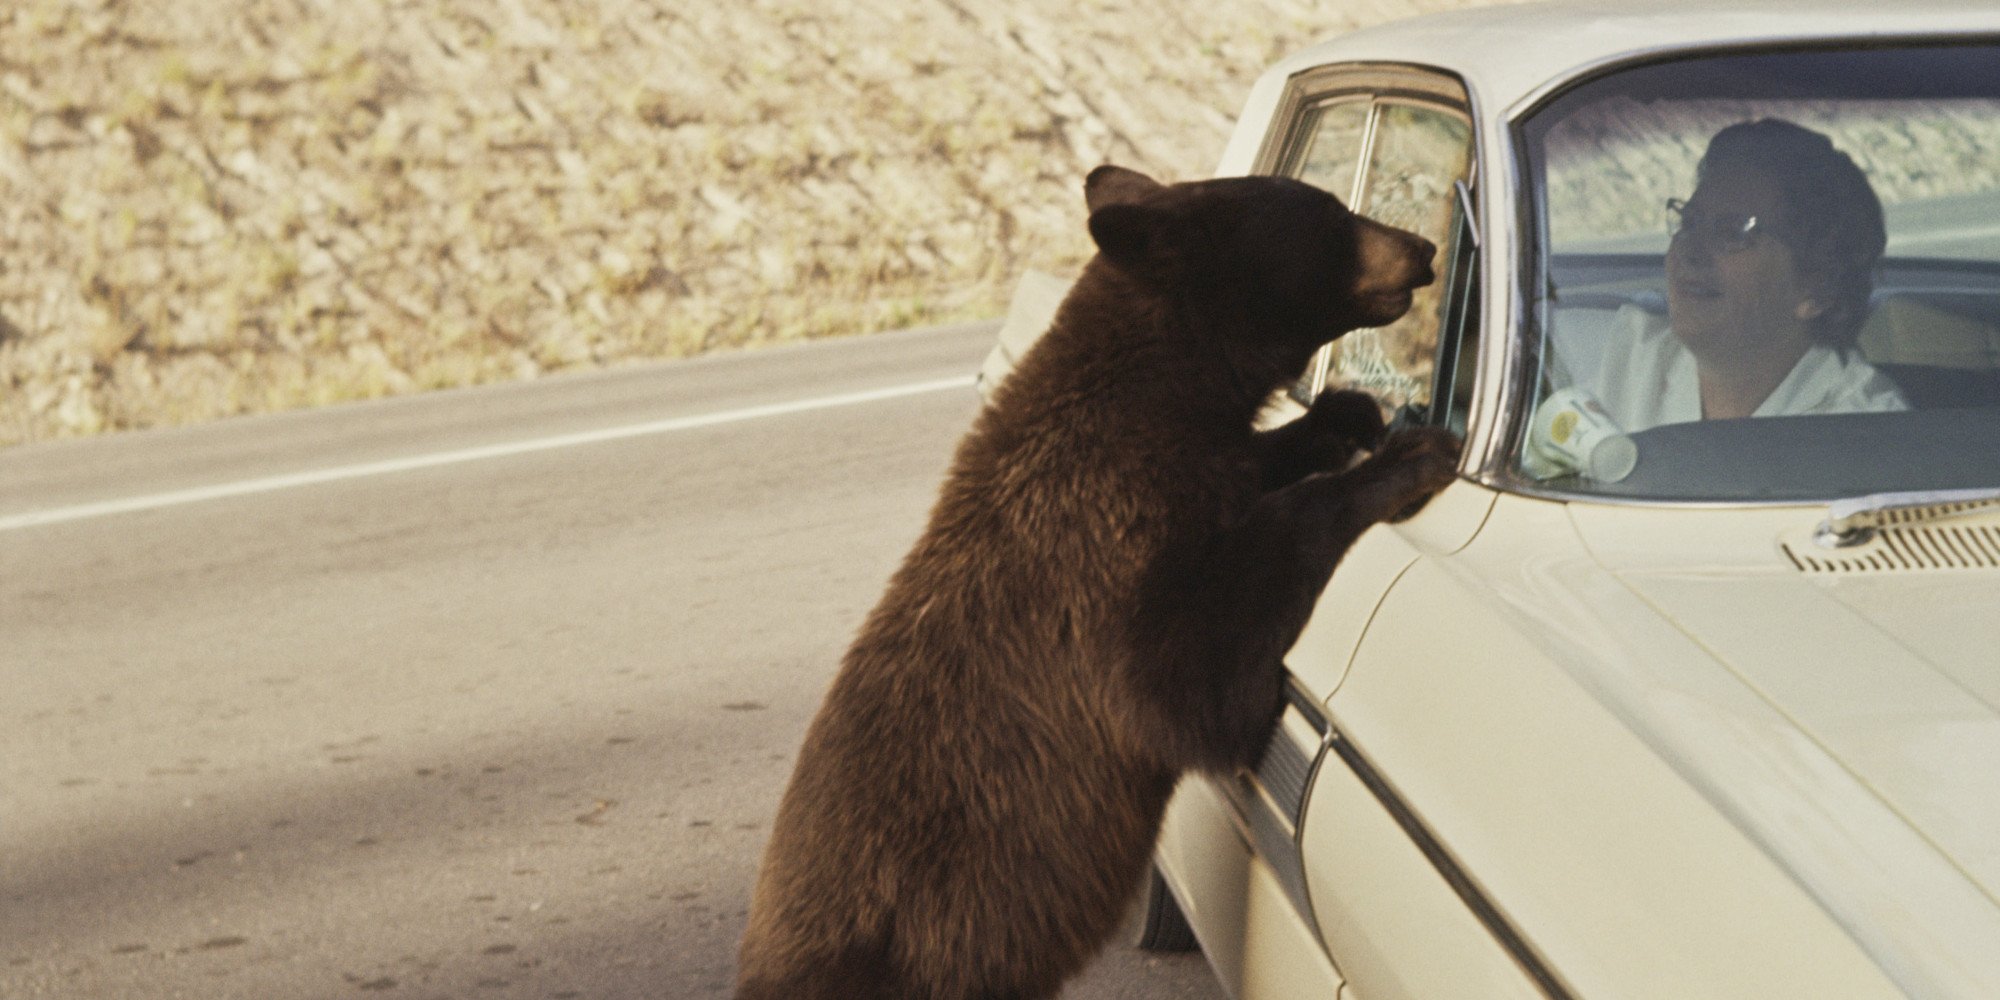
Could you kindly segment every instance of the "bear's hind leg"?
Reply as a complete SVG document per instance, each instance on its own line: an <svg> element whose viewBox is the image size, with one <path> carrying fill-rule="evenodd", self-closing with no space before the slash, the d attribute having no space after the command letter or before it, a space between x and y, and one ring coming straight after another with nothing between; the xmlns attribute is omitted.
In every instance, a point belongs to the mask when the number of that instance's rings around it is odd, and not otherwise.
<svg viewBox="0 0 2000 1000"><path fill-rule="evenodd" d="M883 948L853 948L835 957L814 962L787 975L751 978L740 982L733 1000L930 1000L927 996L912 990L887 963Z"/></svg>

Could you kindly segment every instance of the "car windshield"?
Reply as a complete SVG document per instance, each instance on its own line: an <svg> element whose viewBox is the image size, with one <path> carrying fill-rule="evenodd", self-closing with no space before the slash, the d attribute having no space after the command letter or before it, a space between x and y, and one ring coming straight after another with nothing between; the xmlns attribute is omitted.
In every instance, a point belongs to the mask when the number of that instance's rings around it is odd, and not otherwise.
<svg viewBox="0 0 2000 1000"><path fill-rule="evenodd" d="M1550 100L1521 125L1533 209L1525 272L1532 387L1515 397L1535 401L1513 429L1512 470L1540 490L1655 500L1740 502L1825 500L1881 492L2000 487L2000 71L2000 43L1720 54L1654 63L1597 77Z"/></svg>

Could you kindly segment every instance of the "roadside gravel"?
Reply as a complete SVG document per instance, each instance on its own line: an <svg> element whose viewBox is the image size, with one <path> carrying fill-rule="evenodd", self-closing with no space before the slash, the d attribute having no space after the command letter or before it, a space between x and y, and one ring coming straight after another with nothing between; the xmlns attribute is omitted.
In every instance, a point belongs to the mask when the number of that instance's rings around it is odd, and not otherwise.
<svg viewBox="0 0 2000 1000"><path fill-rule="evenodd" d="M145 0L16 0L0 8L0 445L539 375L545 372L996 314L1023 269L1070 270L1087 255L1078 185L1089 167L1110 160L1178 179L1209 172L1254 74L1276 57L1332 32L1460 2L1453 0L1238 0L1192 8L1169 0L854 0L834 7L805 0L754 0L718 5L659 0L228 0L192 5Z"/></svg>

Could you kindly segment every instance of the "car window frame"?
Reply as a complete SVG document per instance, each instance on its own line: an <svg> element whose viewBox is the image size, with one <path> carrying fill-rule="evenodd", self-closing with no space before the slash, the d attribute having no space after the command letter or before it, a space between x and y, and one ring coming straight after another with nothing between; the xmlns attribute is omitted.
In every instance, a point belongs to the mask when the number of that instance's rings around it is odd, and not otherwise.
<svg viewBox="0 0 2000 1000"><path fill-rule="evenodd" d="M1552 245L1546 186L1547 174L1539 133L1552 110L1609 80L1672 65L1718 59L1906 49L1985 48L2000 46L2000 33L1977 32L1940 36L1920 34L1883 34L1857 46L1852 39L1814 35L1779 41L1764 39L1681 46L1607 59L1582 70L1554 78L1508 110L1506 121L1498 126L1499 140L1511 154L1500 170L1508 173L1515 240L1512 253L1500 264L1513 269L1506 281L1516 299L1510 329L1494 334L1506 340L1505 363L1494 368L1489 412L1493 419L1483 431L1474 478L1491 489L1532 499L1603 506L1691 510L1728 510L1820 506L1849 498L1853 491L1821 489L1762 495L1741 491L1729 494L1635 495L1537 479L1520 470L1519 461L1546 374L1555 305L1553 278L1557 256ZM1824 414L1790 419L1822 419L1855 414ZM1718 91L1710 97L1742 97L1734 91ZM1743 420L1770 421L1788 418L1754 417Z"/></svg>
<svg viewBox="0 0 2000 1000"><path fill-rule="evenodd" d="M1481 135L1469 88L1461 77L1442 69L1394 63L1341 63L1316 67L1292 76L1272 116L1274 124L1253 162L1253 173L1291 176L1313 136L1318 110L1344 102L1368 101L1369 109L1357 157L1352 191L1334 193L1349 205L1365 205L1378 128L1386 108L1401 106L1443 112L1461 120L1468 131L1467 164L1461 192L1455 185L1449 242L1441 246L1437 265L1444 298L1431 379L1430 404L1396 413L1396 423L1447 425L1463 433L1473 405L1470 399L1453 404L1459 367L1478 363L1482 268L1479 264L1478 214ZM1305 405L1325 387L1331 369L1332 344L1320 348L1292 392L1293 399Z"/></svg>

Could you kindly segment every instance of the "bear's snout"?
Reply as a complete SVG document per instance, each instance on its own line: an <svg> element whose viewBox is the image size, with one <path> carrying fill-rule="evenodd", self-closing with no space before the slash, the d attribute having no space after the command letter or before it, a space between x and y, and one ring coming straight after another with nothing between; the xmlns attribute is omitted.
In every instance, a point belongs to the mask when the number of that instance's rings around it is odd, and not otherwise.
<svg viewBox="0 0 2000 1000"><path fill-rule="evenodd" d="M1432 284L1437 279L1432 263L1437 254L1437 245L1417 234L1356 216L1358 273L1352 290L1355 298L1377 325L1393 321L1410 308L1414 290Z"/></svg>
<svg viewBox="0 0 2000 1000"><path fill-rule="evenodd" d="M1420 235L1363 218L1357 218L1358 254L1360 261L1357 289L1383 290L1409 290L1430 284L1436 277L1431 265L1437 254L1437 246Z"/></svg>

